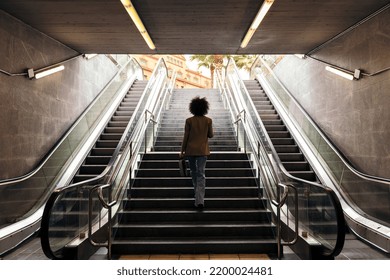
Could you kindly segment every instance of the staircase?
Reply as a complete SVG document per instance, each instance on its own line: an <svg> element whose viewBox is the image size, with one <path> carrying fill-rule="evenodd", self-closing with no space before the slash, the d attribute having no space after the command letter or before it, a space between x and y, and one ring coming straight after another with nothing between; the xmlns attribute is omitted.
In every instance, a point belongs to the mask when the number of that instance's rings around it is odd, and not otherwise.
<svg viewBox="0 0 390 280"><path fill-rule="evenodd" d="M244 82L248 91L271 140L278 155L285 169L293 176L310 181L318 181L316 176L306 159L285 125L266 94L257 80L248 80Z"/></svg>
<svg viewBox="0 0 390 280"><path fill-rule="evenodd" d="M121 138L136 107L148 81L135 81L111 118L103 132L100 136L95 145L91 150L85 161L81 166L73 179L73 183L79 182L93 178L102 173L107 166Z"/></svg>
<svg viewBox="0 0 390 280"><path fill-rule="evenodd" d="M176 89L175 93L172 97L169 112L164 115L159 131L155 147L155 151L173 151L179 154L184 133L185 119L192 116L188 108L192 98L199 96L201 97L206 96L206 98L210 104L210 108L208 116L213 119L213 125L215 134L213 138L209 139L210 151L237 151L237 144L230 118L219 99L219 93L214 90L201 90L203 91L188 89Z"/></svg>
<svg viewBox="0 0 390 280"><path fill-rule="evenodd" d="M237 151L237 146L230 117L219 98L219 93L214 90L180 89L174 91L169 110L164 115L156 138L155 151L145 154L142 159L131 191L123 203L123 208L120 212L114 230L115 236L112 247L112 255L135 254L171 254L185 253L189 254L212 253L255 253L276 254L275 227L271 222L270 212L265 208L266 201L262 197L262 190L257 187L255 178L246 154ZM203 211L194 208L194 195L190 177L180 177L178 158L184 131L185 118L192 116L187 109L192 98L198 96L207 98L210 104L210 110L208 116L212 118L215 136L209 140L211 154L206 165L206 192L205 207Z"/></svg>

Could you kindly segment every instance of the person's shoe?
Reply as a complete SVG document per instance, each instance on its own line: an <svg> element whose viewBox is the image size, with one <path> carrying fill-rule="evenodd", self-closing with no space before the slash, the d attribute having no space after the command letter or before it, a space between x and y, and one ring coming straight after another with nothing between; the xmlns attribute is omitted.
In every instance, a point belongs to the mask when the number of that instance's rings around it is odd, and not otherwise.
<svg viewBox="0 0 390 280"><path fill-rule="evenodd" d="M199 204L198 203L197 208L199 211L203 211L204 207L204 205L203 204Z"/></svg>

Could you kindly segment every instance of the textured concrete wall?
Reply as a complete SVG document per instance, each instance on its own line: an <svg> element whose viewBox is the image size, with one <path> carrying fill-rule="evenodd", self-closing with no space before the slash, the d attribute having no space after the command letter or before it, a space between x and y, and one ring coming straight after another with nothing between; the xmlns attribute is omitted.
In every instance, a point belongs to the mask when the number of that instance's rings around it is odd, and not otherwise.
<svg viewBox="0 0 390 280"><path fill-rule="evenodd" d="M390 70L371 77L364 77L357 81L350 81L335 75L325 70L325 64L309 58L302 60L294 56L286 56L275 68L276 73L283 82L322 129L354 165L357 169L370 174L390 178ZM390 11L386 11L339 38L313 55L314 57L344 68L352 70L358 68L367 73L374 73L390 66Z"/></svg>
<svg viewBox="0 0 390 280"><path fill-rule="evenodd" d="M72 60L64 64L66 70L38 80L30 80L24 76L9 76L0 72L0 180L25 174L31 170L46 154L95 97L116 72L116 67L106 56L99 56L88 61L81 57ZM0 69L12 73L23 73L29 68L38 69L77 56L78 53L16 19L0 10Z"/></svg>

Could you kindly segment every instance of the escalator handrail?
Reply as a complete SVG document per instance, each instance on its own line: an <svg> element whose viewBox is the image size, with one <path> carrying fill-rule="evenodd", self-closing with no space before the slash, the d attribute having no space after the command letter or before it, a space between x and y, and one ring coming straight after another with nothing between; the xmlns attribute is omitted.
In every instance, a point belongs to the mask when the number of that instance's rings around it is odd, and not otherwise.
<svg viewBox="0 0 390 280"><path fill-rule="evenodd" d="M382 240L388 240L387 223L381 219L366 213L352 200L350 196L345 194L343 186L344 181L338 182L332 175L331 166L329 166L331 169L326 171L329 175L331 180L335 182L333 188L342 201L343 205L343 210L347 220L352 221L347 223L352 229L356 235L367 241L372 243L383 251L388 252L388 250ZM310 116L286 87L282 83L265 60L259 57L258 61L260 61L268 70L289 99L291 99L292 103L302 115L327 147L341 165L337 169L341 168L345 174L351 173L347 176L350 178L356 177L352 180L359 181L363 185L370 186L377 186L378 184L383 188L390 188L390 179L374 176L361 172L351 165L348 159L338 149L323 131L318 126L314 120ZM258 74L256 77L258 81L262 80L266 80L266 76ZM370 238L367 232L371 232L376 235L380 236L380 238ZM312 152L317 152L321 155L320 151L314 151ZM360 231L356 229L361 229Z"/></svg>
<svg viewBox="0 0 390 280"><path fill-rule="evenodd" d="M345 165L351 172L365 180L386 184L390 184L390 178L381 177L368 174L358 170L354 167L352 165L342 152L338 149L324 132L320 129L316 123L297 100L283 84L275 74L274 72L264 60L259 56L258 59L270 72L274 78L278 81L279 85L282 87L289 97L304 115L311 124L317 131L318 134L326 141L328 145L338 157L342 160ZM257 60L253 64L258 63Z"/></svg>
<svg viewBox="0 0 390 280"><path fill-rule="evenodd" d="M139 108L139 102L132 116L132 117L127 126L108 164L101 174L89 179L79 182L73 184L67 185L60 187L55 190L56 192L60 192L66 189L76 187L83 185L92 185L94 184L106 176L113 169L115 169L114 165L115 161L116 161L121 150L126 140L131 138L130 134L132 133L130 129L134 122L134 117L136 114L136 112ZM156 66L151 78L146 86L144 91L140 99L141 100L143 99L147 91L147 88L152 88L151 83L152 84L155 78L156 70L161 63L159 62ZM163 61L162 57L159 61ZM143 115L144 113L140 114Z"/></svg>
<svg viewBox="0 0 390 280"><path fill-rule="evenodd" d="M89 111L96 103L105 91L126 66L126 65L132 61L136 62L139 66L139 63L132 57L130 57L130 60L124 65L119 68L117 72L110 80L106 85L94 99L90 104L77 119L69 129L65 133L61 138L48 153L33 170L24 175L6 179L0 181L0 187L6 186L12 184L18 183L27 180L33 176L42 169L45 164L51 157L72 132L76 128L79 123ZM142 68L139 69L143 71Z"/></svg>
<svg viewBox="0 0 390 280"><path fill-rule="evenodd" d="M59 192L53 192L50 196L45 205L45 209L43 212L41 222L41 229L49 229L50 225L50 221L51 211L57 199L61 193ZM48 230L40 230L41 238L40 237L41 242L42 250L48 258L53 259L58 259L54 252L52 250L50 245L50 241L49 237ZM50 211L46 210L50 208Z"/></svg>
<svg viewBox="0 0 390 280"><path fill-rule="evenodd" d="M97 176L95 178L75 184L68 185L64 187L56 189L51 195L46 203L45 208L43 212L41 224L41 243L42 249L46 256L51 259L73 259L73 256L69 256L65 255L60 258L56 256L56 252L53 252L50 242L49 232L50 224L51 212L58 198L63 192L67 191L76 190L80 187L88 189L90 194L96 189L101 187L110 186L112 182L100 185L98 184L92 185L98 181L97 177L101 178L104 176ZM118 200L117 196L114 200L102 203L103 207L108 206L108 209L117 204ZM130 139L126 144L124 151L125 152L129 150L131 146L132 141ZM121 157L119 161L116 166L122 166L122 165L126 157ZM136 128L139 124L144 124L146 123L144 119L140 118L137 122ZM91 224L89 220L88 229L88 234L91 235ZM130 160L130 165L135 159L136 161L136 156L133 154ZM94 245L99 245L92 242L90 242ZM105 200L100 198L99 198L99 201Z"/></svg>
<svg viewBox="0 0 390 280"><path fill-rule="evenodd" d="M334 256L340 252L344 244L345 236L345 221L342 207L338 198L334 191L330 188L324 185L302 179L291 175L284 167L276 151L273 146L268 134L265 129L265 127L257 112L246 88L241 78L239 78L239 82L240 82L251 104L252 108L255 112L264 134L266 138L273 155L278 167L284 175L293 181L297 181L303 183L322 189L327 193L333 204L335 208L338 231L336 242L334 249L329 252L323 252L327 256ZM252 133L265 152L267 152L266 146L263 142L262 138L258 135L258 131L255 129ZM231 63L236 75L240 77L236 66L234 60L231 59L228 64L227 69ZM272 171L276 175L277 173L274 168L268 157L267 156L267 160ZM245 120L250 120L253 124L253 121L250 114L245 114L249 116ZM278 184L284 184L278 177L274 177L276 178Z"/></svg>
<svg viewBox="0 0 390 280"><path fill-rule="evenodd" d="M346 223L344 215L344 212L340 201L337 195L331 188L327 187L323 188L327 193L332 202L332 203L336 210L335 213L336 213L337 229L337 237L335 245L333 250L326 251L326 250L323 251L323 255L326 256L331 257L336 256L340 254L344 246L345 241Z"/></svg>
<svg viewBox="0 0 390 280"><path fill-rule="evenodd" d="M42 232L41 242L43 250L48 257L54 259L58 259L50 245L48 233L51 211L57 199L60 195L62 193L82 186L91 190L92 190L96 187L98 182L107 175L110 170L113 169L107 183L103 184L104 186L111 185L112 178L115 178L126 158L122 156L117 162L117 158L120 153L123 145L123 152L129 152L130 149L135 137L139 134L139 127L148 122L141 117L137 120L132 120L136 122L133 132L128 131L132 124L130 122L122 136L121 140L117 146L113 156L110 161L111 165L109 164L101 174L91 179L58 188L53 192L45 206L45 209L42 218L41 228L43 229ZM156 70L161 65L166 69L165 73L168 73L167 68L164 60L161 58L154 71L155 75L159 75ZM116 205L119 199L117 196L115 199L106 203L102 203L103 206L108 205L110 212L112 206ZM130 165L137 157L131 154ZM148 108L145 108L140 116L144 116ZM149 85L149 82L143 94L144 95ZM155 77L150 80L154 81ZM133 116L137 113L134 111ZM149 118L153 118L152 114ZM139 109L138 104L136 109ZM151 97L149 95L148 101ZM115 152L117 153L115 157Z"/></svg>
<svg viewBox="0 0 390 280"><path fill-rule="evenodd" d="M241 83L250 103L251 103L252 109L255 113L261 127L260 127L263 132L264 136L269 144L269 148L267 149L265 144L263 140L260 136L258 130L251 131L252 134L256 136L256 140L260 143L262 147L265 151L270 150L277 164L279 169L282 171L283 175L289 178L294 181L296 181L315 186L320 188L324 188L325 186L321 184L303 179L292 175L286 170L277 153L274 147L262 121L252 101L246 88L241 79L239 79L240 83ZM230 60L234 68L237 76L238 74L238 70L235 64L234 60ZM246 119L251 121L253 127L255 127L253 120L250 116ZM272 168L274 174L277 178L277 172ZM246 113L247 116L251 114ZM242 110L246 111L245 109ZM273 164L269 162L272 165Z"/></svg>
<svg viewBox="0 0 390 280"><path fill-rule="evenodd" d="M324 185L319 184L314 182L307 181L303 179L292 176L285 169L283 165L281 166L278 165L285 176L290 178L292 182L296 181L308 184L315 187L322 189L327 195L331 200L335 208L337 227L337 237L335 245L333 250L325 251L324 249L323 254L325 256L334 256L338 255L341 251L344 245L345 239L345 221L342 207L340 202L335 192L330 188ZM287 185L295 189L294 185L282 183L276 174L277 174L273 166L268 157L264 157L263 160L267 161L267 166L269 166L271 170L274 179L279 186L285 186ZM270 199L271 203L278 208L282 207L285 203L287 196L286 190L285 188L279 203L274 199ZM267 154L267 150L264 145L256 130L254 129L257 143L261 146L262 151L266 152ZM260 166L260 160L257 155L253 158L257 161L257 165ZM286 243L283 245L292 245L296 240L295 238L294 242ZM244 120L240 116L236 121L236 122ZM240 112L239 116L246 111L244 110ZM250 120L252 121L250 117L246 121Z"/></svg>

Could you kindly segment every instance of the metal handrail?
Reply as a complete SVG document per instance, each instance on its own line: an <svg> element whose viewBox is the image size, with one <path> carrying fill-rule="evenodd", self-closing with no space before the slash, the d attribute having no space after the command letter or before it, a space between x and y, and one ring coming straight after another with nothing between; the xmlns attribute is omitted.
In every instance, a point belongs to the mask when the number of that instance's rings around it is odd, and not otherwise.
<svg viewBox="0 0 390 280"><path fill-rule="evenodd" d="M285 184L279 183L278 186L284 189L283 190L282 196L279 202L273 199L271 199L271 203L277 208L277 215L276 213L277 219L277 237L278 253L278 257L280 260L281 252L281 246L289 246L293 245L298 241L298 237L299 223L298 215L296 214L295 217L294 239L290 241L284 242L282 242L281 237L281 208L285 205L288 198L289 190L289 188L293 189L295 201L299 200L298 199L298 191L296 187L291 184ZM297 213L298 213L298 203L295 203L295 213Z"/></svg>
<svg viewBox="0 0 390 280"><path fill-rule="evenodd" d="M92 210L93 212L92 206L93 194L95 191L98 192L98 197L103 207L109 211L108 215L109 219L108 226L108 232L111 233L111 212L110 214L111 209L117 202L118 201L114 200L110 202L106 202L103 195L103 189L107 188L111 188L110 187L109 183L104 185L97 185L93 187L89 190L89 203L88 212L89 220L92 220ZM111 238L109 237L107 242L102 243L100 242L95 242L92 238L92 223L89 223L88 228L88 237L92 245L97 246L103 247L107 246L109 249L111 246Z"/></svg>
<svg viewBox="0 0 390 280"><path fill-rule="evenodd" d="M269 160L268 157L264 157L263 160L267 161L267 165L271 167L271 171L273 175L274 180L277 180L277 185L283 188L283 192L281 197L277 195L278 199L280 197L279 202L275 199L270 198L270 203L277 208L276 214L277 236L276 235L278 250L278 257L280 260L281 254L281 246L292 245L296 243L298 239L298 226L299 222L297 214L295 216L295 220L294 225L295 223L294 240L287 242L281 242L281 209L285 204L289 194L288 189L291 188L293 189L295 196L295 201L297 201L298 193L296 187L290 184L286 185L278 181L277 179L276 172L272 166L272 164ZM237 124L240 122L245 122L245 117L241 118L240 114L245 114L245 110L242 110L233 124ZM260 155L256 154L255 158L258 169L261 165ZM259 138L255 137L257 138L258 147L260 146L262 147L262 151L266 151L264 145ZM298 212L298 203L295 203L295 213L299 213ZM244 152L246 153L246 142L244 139ZM245 140L247 132L247 130L245 127L244 134L245 132L244 138ZM257 134L256 130L254 134ZM260 150L257 151L260 153ZM260 170L259 175L260 177ZM252 143L252 141L249 142Z"/></svg>
<svg viewBox="0 0 390 280"><path fill-rule="evenodd" d="M111 248L112 242L111 238L112 230L112 213L111 208L116 205L120 198L120 195L117 195L115 200L107 203L104 199L102 195L102 189L106 187L111 187L111 183L99 187L99 199L102 204L105 208L109 209L108 216L108 238L107 242L101 243L94 242L92 239L92 211L90 209L89 215L89 232L88 236L90 241L92 245L97 246L102 246L108 248L108 259L111 259ZM123 155L124 154L130 153L130 159L127 164L125 169L124 174L130 174L129 182L131 179L131 173L130 171L137 159L139 148L140 150L140 145L136 148L134 153L132 142L140 142L132 138L128 141L124 149ZM145 120L139 119L137 123L143 124L138 136L133 136L136 138L141 139L146 136L146 132L149 122L153 122L153 127L157 122L155 119L155 114L148 109L145 109L144 112ZM174 84L175 74L172 78L170 83L164 92L163 96L162 101L159 107L162 108L166 99L167 95L172 92L172 89ZM126 183L126 176L123 176L119 185L122 186ZM121 167L125 160L122 156L121 162L116 165ZM151 107L155 108L158 102L153 102L155 103L151 103ZM90 198L89 204L89 210L92 206L92 199ZM93 191L91 188L90 193L90 197ZM117 176L113 176L113 178Z"/></svg>
<svg viewBox="0 0 390 280"><path fill-rule="evenodd" d="M251 117L249 113L247 120L252 123L252 129L248 131L250 131L251 137L254 137L259 145L257 148L261 147L264 152L271 152L274 156L278 169L282 172L284 176L288 178L292 181L299 182L317 187L327 192L333 192L331 189L325 186L293 176L286 171L277 154L273 146L274 145L268 145L268 149L263 141L262 137L260 137ZM344 228L344 218L342 209L340 204L336 195L332 196L329 196L335 206L336 214L337 212L337 220L338 228ZM344 243L344 234L339 231L337 238L335 247L333 252L330 252L330 255L337 253L342 247ZM275 177L274 178L278 184L282 182L274 168L273 164L270 162L268 157L263 157L267 161L271 170ZM240 78L238 80L245 92L250 102L253 109L255 108L251 99L249 99L249 94L247 91L245 86ZM257 113L257 110L252 111L256 112L256 117L260 126L260 129L264 132L266 131L264 126L260 118ZM239 77L238 71L233 60L230 61L229 64L231 63L236 74ZM265 139L266 137L268 143L272 143L271 142L267 133L264 133ZM246 103L240 100L239 103L243 106L241 103ZM237 98L241 98L239 95ZM253 148L256 150L256 147Z"/></svg>
<svg viewBox="0 0 390 280"><path fill-rule="evenodd" d="M297 241L298 237L298 215L295 215L295 222L296 228L295 233L295 237L293 241L288 243L287 242L283 243L281 241L281 220L280 209L284 206L288 196L288 187L285 185L279 182L278 185L284 188L284 191L281 199L278 201L274 199L271 199L271 203L277 208L276 220L277 230L277 238L276 236L278 251L278 258L281 259L281 245L292 245ZM240 122L244 123L244 139L248 136L245 135L247 134L246 121L247 121L246 114L246 110L244 109L240 110L233 104L227 100L226 101L227 103L232 110L232 106L235 111L239 111L236 118L233 122L233 124L237 125L237 138L239 137L238 133L239 133L238 123ZM217 73L217 83L219 87L221 95L226 94L225 90L220 82L220 77ZM261 164L261 160L260 159L259 154L256 154L255 158L257 166L260 168ZM262 144L260 138L256 134L257 142ZM244 151L246 154L246 141L244 140ZM276 173L272 167L271 169L276 179ZM295 206L296 208L296 214L298 211L298 207L297 202ZM294 189L296 195L297 197L297 190L292 186L290 186ZM239 139L237 139L238 145L239 149ZM252 141L249 142L253 145ZM255 150L253 146L252 149ZM257 131L254 133L257 134Z"/></svg>
<svg viewBox="0 0 390 280"><path fill-rule="evenodd" d="M130 159L127 164L125 169L124 174L130 174L129 182L131 179L131 169L134 165L137 159L139 149L141 148L141 144L134 148L132 144L135 142L141 143L136 139L141 139L145 137L145 144L146 142L146 131L148 127L148 123L152 121L153 126L157 123L155 120L155 114L150 109L152 108L146 108L143 114L145 117L145 119L139 119L136 127L142 127L136 129L125 146L123 154L127 154L130 153ZM90 239L91 243L96 246L108 246L108 258L111 259L111 246L112 242L111 238L112 216L111 208L116 205L120 198L120 192L118 192L116 198L113 202L109 203L108 224L108 228L109 234L107 243L94 243L91 236ZM163 101L160 105L161 108L167 95L172 91L173 84L172 79L170 85L164 90L163 97ZM154 102L149 102L149 107L155 108L158 103L158 96L154 97ZM126 181L126 176L123 176L119 185L123 187ZM117 166L122 166L125 160L123 156ZM89 218L89 224L93 223L92 222L92 212ZM160 60L164 63L165 69L167 69L164 60ZM111 177L111 178L116 178L116 174ZM156 70L158 68L159 62L155 69ZM146 143L145 145L145 152L146 150ZM108 204L103 201L102 203ZM154 134L154 128L153 130L153 136ZM117 169L119 173L119 168L117 168ZM119 189L123 189L120 186ZM113 182L112 179L109 181ZM154 138L152 142L154 143Z"/></svg>
<svg viewBox="0 0 390 280"><path fill-rule="evenodd" d="M112 253L112 212L112 208L117 205L118 201L120 201L121 195L125 192L123 191L118 192L114 200L112 200L111 193L112 185L114 181L112 178L116 178L116 175L118 175L120 169L123 165L126 157L122 156L117 164L115 169L116 171L107 184L102 185L98 185L90 189L89 190L89 200L88 207L89 211L88 216L88 237L89 241L93 246L100 247L107 247L108 251L107 256L108 259L111 259ZM108 210L107 217L108 217L107 226L107 242L97 242L93 240L93 233L92 229L93 225L93 217L92 210L93 202L92 200L94 191L97 191L99 200L103 207ZM130 153L130 159L127 163L123 174L131 174L130 170L136 160L137 156L133 156L138 153L133 153L133 141L128 141L124 149L123 154L125 155ZM142 119L139 119L138 122L144 125L140 135L135 138L142 138L143 133L144 134L147 127L147 122ZM119 189L123 190L125 184L127 180L126 176L122 176L119 185ZM108 203L104 198L103 193L104 188L109 188L109 199ZM148 114L145 114L146 119ZM152 119L154 117L151 115Z"/></svg>

